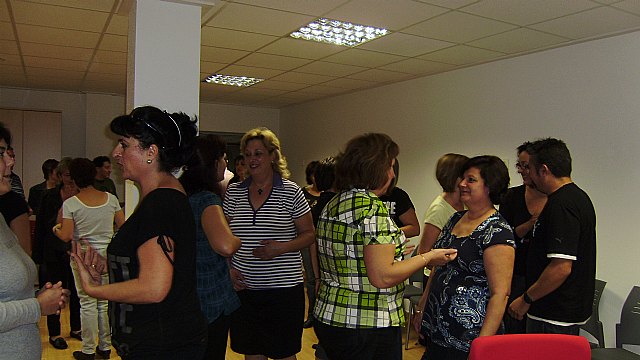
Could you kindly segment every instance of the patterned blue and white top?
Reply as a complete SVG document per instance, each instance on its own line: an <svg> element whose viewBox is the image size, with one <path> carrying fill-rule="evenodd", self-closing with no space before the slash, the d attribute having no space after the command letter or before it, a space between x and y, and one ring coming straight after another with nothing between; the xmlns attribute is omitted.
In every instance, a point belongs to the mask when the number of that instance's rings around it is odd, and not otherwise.
<svg viewBox="0 0 640 360"><path fill-rule="evenodd" d="M293 240L298 235L294 221L307 213L310 209L300 188L290 180L284 179L276 172L273 179L272 190L264 204L258 209L253 208L249 199L249 186L252 181L251 177L240 183L229 184L223 204L224 215L229 219L229 226L234 235L241 239L241 248L234 254L231 265L242 273L248 289L255 290L292 287L303 282L301 252L297 251L286 253L269 260L263 260L253 256L253 250L261 245L260 240L274 240L284 242Z"/></svg>
<svg viewBox="0 0 640 360"><path fill-rule="evenodd" d="M456 259L441 267L432 273L433 279L431 283L428 299L422 322L421 332L437 345L456 349L465 352L469 352L471 343L479 334L486 316L486 309L490 295L483 259L484 250L491 246L503 244L515 246L514 237L510 226L497 211L483 222L467 237L457 237L450 232L467 210L455 213L445 226L433 248L456 248L458 252Z"/></svg>

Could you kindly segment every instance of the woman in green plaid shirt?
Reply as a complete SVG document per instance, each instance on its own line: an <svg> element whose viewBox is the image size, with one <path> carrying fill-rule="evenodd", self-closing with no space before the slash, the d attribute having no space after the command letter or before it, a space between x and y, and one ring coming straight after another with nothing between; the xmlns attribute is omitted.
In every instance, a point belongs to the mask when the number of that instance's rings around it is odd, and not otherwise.
<svg viewBox="0 0 640 360"><path fill-rule="evenodd" d="M349 141L343 153L338 156L336 167L336 187L339 192L323 209L317 228L317 243L321 281L314 313L316 320L314 327L320 343L331 360L348 359L402 359L401 328L404 322L404 314L402 304L404 281L417 270L428 265L442 265L455 258L457 250L447 249L435 250L401 261L406 238L390 217L387 209L378 197L386 191L394 176L392 167L399 152L398 146L387 134L371 133L359 136Z"/></svg>

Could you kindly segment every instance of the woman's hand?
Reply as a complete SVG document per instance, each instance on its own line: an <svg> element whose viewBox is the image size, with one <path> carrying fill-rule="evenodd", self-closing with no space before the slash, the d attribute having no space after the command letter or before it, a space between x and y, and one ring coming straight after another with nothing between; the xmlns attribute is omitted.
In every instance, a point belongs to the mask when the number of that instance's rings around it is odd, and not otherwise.
<svg viewBox="0 0 640 360"><path fill-rule="evenodd" d="M244 279L244 277L240 271L232 267L230 267L229 272L230 270L230 275L234 290L238 291L246 289L246 285Z"/></svg>
<svg viewBox="0 0 640 360"><path fill-rule="evenodd" d="M412 322L415 332L420 335L419 336L420 338L424 338L424 337L421 332L421 330L423 314L422 310L416 310L413 315Z"/></svg>
<svg viewBox="0 0 640 360"><path fill-rule="evenodd" d="M70 291L62 288L62 284L60 281L53 286L49 281L45 285L38 293L36 297L40 306L42 316L55 314L59 315L62 308L64 308L68 302L70 293Z"/></svg>
<svg viewBox="0 0 640 360"><path fill-rule="evenodd" d="M283 244L275 240L263 240L259 243L264 246L257 247L253 251L253 255L258 258L264 260L270 260L284 253L284 248Z"/></svg>
<svg viewBox="0 0 640 360"><path fill-rule="evenodd" d="M457 249L433 249L426 253L420 254L420 256L424 256L430 266L441 266L446 264L457 257Z"/></svg>
<svg viewBox="0 0 640 360"><path fill-rule="evenodd" d="M91 288L102 284L102 274L106 272L106 259L99 254L86 240L82 240L86 248L84 252L76 241L72 242L72 250L69 254L76 264L78 272L80 276L82 287L87 294L91 295Z"/></svg>

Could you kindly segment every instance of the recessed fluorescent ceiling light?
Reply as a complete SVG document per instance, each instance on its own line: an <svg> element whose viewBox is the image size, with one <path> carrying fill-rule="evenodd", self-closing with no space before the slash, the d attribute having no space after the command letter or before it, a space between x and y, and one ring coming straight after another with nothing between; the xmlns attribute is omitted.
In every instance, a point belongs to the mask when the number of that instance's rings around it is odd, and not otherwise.
<svg viewBox="0 0 640 360"><path fill-rule="evenodd" d="M219 74L213 74L206 77L203 82L225 85L242 87L246 87L251 86L264 80L264 79L242 76L235 76Z"/></svg>
<svg viewBox="0 0 640 360"><path fill-rule="evenodd" d="M323 18L314 21L294 32L290 34L291 37L301 39L353 47L391 33L387 29L345 22Z"/></svg>

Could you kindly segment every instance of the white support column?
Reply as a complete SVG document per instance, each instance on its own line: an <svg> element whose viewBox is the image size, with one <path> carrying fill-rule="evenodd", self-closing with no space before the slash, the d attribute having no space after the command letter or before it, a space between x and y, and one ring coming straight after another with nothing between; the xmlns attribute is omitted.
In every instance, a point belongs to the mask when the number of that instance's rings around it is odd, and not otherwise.
<svg viewBox="0 0 640 360"><path fill-rule="evenodd" d="M135 0L130 10L129 19L127 81L127 112L138 106L151 105L170 112L180 111L192 116L199 114L201 16L201 8L198 2L173 2L169 0ZM131 181L127 181L125 187L125 213L128 218L139 202L139 191Z"/></svg>

